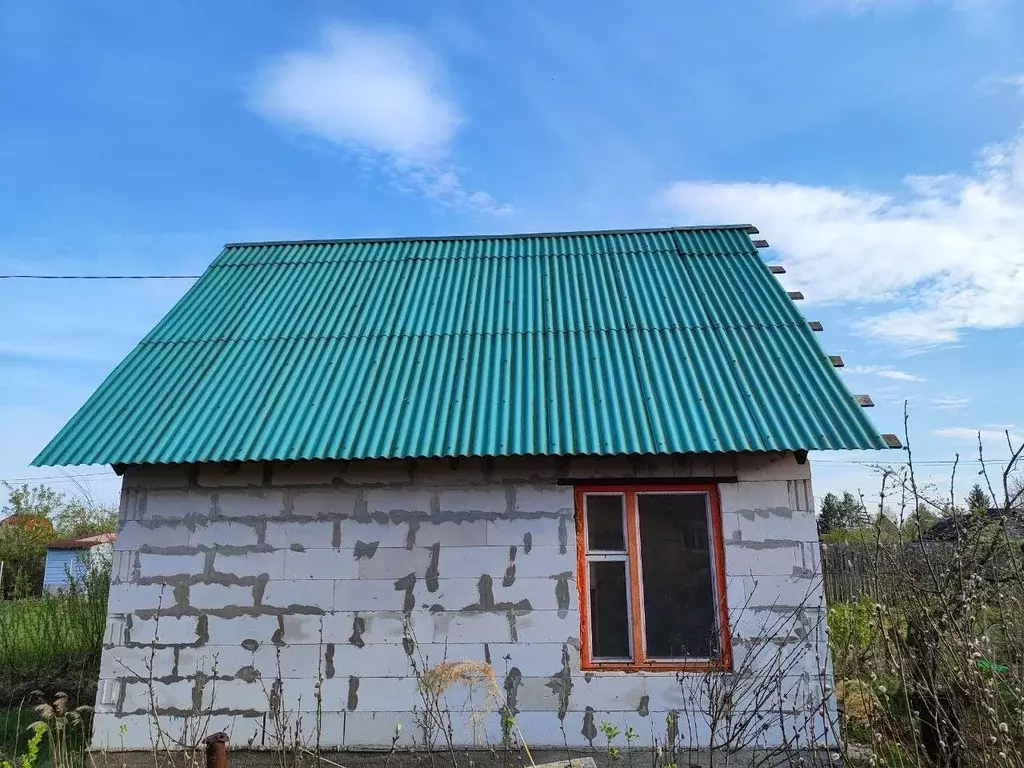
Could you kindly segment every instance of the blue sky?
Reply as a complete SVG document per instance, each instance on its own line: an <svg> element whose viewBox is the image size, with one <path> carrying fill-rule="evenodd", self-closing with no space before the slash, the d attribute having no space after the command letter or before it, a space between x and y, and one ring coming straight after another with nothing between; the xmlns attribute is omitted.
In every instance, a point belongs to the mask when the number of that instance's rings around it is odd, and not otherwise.
<svg viewBox="0 0 1024 768"><path fill-rule="evenodd" d="M917 459L937 462L976 457L974 432L981 429L993 459L1008 455L1003 432L1024 433L1019 383L1024 377L1024 131L1024 5L1006 0L740 0L728 3L592 3L343 2L257 3L242 1L164 3L11 2L0 7L0 274L198 274L230 240L554 230L750 222L772 243L768 260L786 265L785 284L806 294L803 311L826 325L819 338L829 353L843 355L850 389L874 397L873 419L882 431L902 432L902 401L908 398ZM45 478L71 489L61 470L27 468L30 460L129 349L187 289L189 281L0 281L0 479ZM816 455L816 492L859 488L870 498L878 485L862 462L899 460L898 453ZM116 497L117 479L102 467L69 469L102 501ZM933 464L924 473L946 486L948 466ZM961 483L973 482L977 464L966 464Z"/></svg>

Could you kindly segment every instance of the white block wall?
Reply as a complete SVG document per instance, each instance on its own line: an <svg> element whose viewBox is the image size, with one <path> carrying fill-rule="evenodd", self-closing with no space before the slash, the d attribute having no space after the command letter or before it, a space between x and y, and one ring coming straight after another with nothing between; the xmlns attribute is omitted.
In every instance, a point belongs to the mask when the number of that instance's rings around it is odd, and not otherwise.
<svg viewBox="0 0 1024 768"><path fill-rule="evenodd" d="M388 747L399 723L402 745L423 744L422 699L415 672L449 659L490 662L496 674L496 694L481 686L456 685L444 696L457 743L473 747L501 744L500 705L509 706L530 746L600 745L600 722L634 728L645 746L664 741L677 717L680 745L698 747L727 740L735 746L773 745L799 732L800 746L827 741L829 675L817 539L808 466L788 455L723 457L608 458L339 462L129 469L125 475L94 739L97 748L148 748L156 738L171 746L225 729L235 745L269 746L296 727L310 740L337 747ZM564 478L707 478L738 478L720 485L730 624L735 662L733 674L581 672L572 487L556 483ZM758 711L722 724L711 714L730 696L734 713Z"/></svg>

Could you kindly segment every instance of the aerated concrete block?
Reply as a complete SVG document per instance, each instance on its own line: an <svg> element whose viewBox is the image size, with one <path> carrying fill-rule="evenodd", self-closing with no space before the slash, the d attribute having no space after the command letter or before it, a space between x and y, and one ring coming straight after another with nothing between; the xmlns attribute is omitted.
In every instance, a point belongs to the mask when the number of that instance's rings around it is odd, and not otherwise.
<svg viewBox="0 0 1024 768"><path fill-rule="evenodd" d="M428 547L438 542L444 547L477 547L486 545L487 526L485 520L464 520L440 522L429 520L420 524L416 533L415 542L417 546Z"/></svg>
<svg viewBox="0 0 1024 768"><path fill-rule="evenodd" d="M197 524L190 534L189 541L191 547L201 546L209 548L220 546L254 546L258 543L257 538L257 532L254 525L239 521L221 520L214 522L205 522Z"/></svg>
<svg viewBox="0 0 1024 768"><path fill-rule="evenodd" d="M400 521L402 513L419 513L425 515L431 511L431 502L434 497L434 491L429 488L416 486L407 488L391 488L391 487L367 489L363 493L367 514L374 515L396 516L395 522Z"/></svg>
<svg viewBox="0 0 1024 768"><path fill-rule="evenodd" d="M207 622L208 644L212 646L241 646L246 640L252 640L261 645L270 644L274 635L278 630L280 626L278 617L270 615L241 615L230 618L224 618L216 616L207 616Z"/></svg>
<svg viewBox="0 0 1024 768"><path fill-rule="evenodd" d="M445 489L437 493L441 514L462 513L474 513L480 515L501 514L506 512L508 507L505 489L501 487L485 487L466 489Z"/></svg>
<svg viewBox="0 0 1024 768"><path fill-rule="evenodd" d="M558 486L553 484L544 486L520 485L515 488L515 512L520 513L570 513L573 508L573 488L566 486Z"/></svg>
<svg viewBox="0 0 1024 768"><path fill-rule="evenodd" d="M146 579L181 577L186 578L192 575L203 573L206 557L205 553L200 553L188 555L175 555L151 554L143 552L138 555L139 571L139 577Z"/></svg>
<svg viewBox="0 0 1024 768"><path fill-rule="evenodd" d="M296 488L291 491L291 514L301 517L307 517L321 519L326 517L349 516L353 514L358 496L357 491L346 489L327 488L305 489Z"/></svg>
<svg viewBox="0 0 1024 768"><path fill-rule="evenodd" d="M254 603L252 586L213 584L192 584L189 589L189 605L196 609L220 609L228 607L252 607Z"/></svg>
<svg viewBox="0 0 1024 768"><path fill-rule="evenodd" d="M183 547L188 545L190 532L186 526L177 524L163 525L151 527L146 525L139 521L128 521L123 524L114 545L115 551L134 551L144 547L155 548Z"/></svg>
<svg viewBox="0 0 1024 768"><path fill-rule="evenodd" d="M217 509L220 515L227 518L271 518L279 517L285 513L285 505L284 494L281 490L260 489L247 491L224 491L218 494Z"/></svg>
<svg viewBox="0 0 1024 768"><path fill-rule="evenodd" d="M246 552L239 554L231 554L224 552L218 552L215 557L213 568L216 573L233 575L240 578L266 576L271 579L279 579L285 577L286 549L272 552Z"/></svg>
<svg viewBox="0 0 1024 768"><path fill-rule="evenodd" d="M458 459L416 459L413 468L413 482L418 485L425 486L480 485L485 481L485 460L481 458L462 458Z"/></svg>
<svg viewBox="0 0 1024 768"><path fill-rule="evenodd" d="M100 679L116 679L128 677L137 677L145 679L170 676L174 668L174 649L146 647L136 648L116 647L103 653L100 670Z"/></svg>
<svg viewBox="0 0 1024 768"><path fill-rule="evenodd" d="M268 521L266 525L265 544L275 549L325 549L334 548L334 524L330 521L284 522Z"/></svg>
<svg viewBox="0 0 1024 768"><path fill-rule="evenodd" d="M373 580L365 579L341 580L337 582L334 600L334 610L347 611L403 611L405 594L404 589L396 588L394 580L382 579ZM426 591L424 586L417 584L419 591Z"/></svg>
<svg viewBox="0 0 1024 768"><path fill-rule="evenodd" d="M207 490L156 490L146 489L139 500L140 507L144 502L145 511L140 513L139 518L150 522L165 520L178 520L185 518L207 517L211 515L214 507L212 493Z"/></svg>
<svg viewBox="0 0 1024 768"><path fill-rule="evenodd" d="M197 618L192 616L183 617L160 616L152 619L133 618L131 630L131 642L147 644L152 643L172 645L194 643L198 641L197 628Z"/></svg>
<svg viewBox="0 0 1024 768"><path fill-rule="evenodd" d="M160 585L141 585L124 583L111 585L108 600L108 613L113 614L130 614L140 610L155 609L161 605L168 607L174 604L173 589Z"/></svg>
<svg viewBox="0 0 1024 768"><path fill-rule="evenodd" d="M263 480L263 464L259 462L246 462L239 465L235 464L203 463L198 465L197 483L200 487L223 488L238 488L261 485Z"/></svg>
<svg viewBox="0 0 1024 768"><path fill-rule="evenodd" d="M487 522L487 544L491 546L501 546L518 545L523 546L527 536L533 545L550 545L561 546L563 539L567 549L574 546L574 530L572 518L568 514L557 517L546 517L510 519L501 519Z"/></svg>
<svg viewBox="0 0 1024 768"><path fill-rule="evenodd" d="M262 605L286 609L297 607L307 607L317 609L325 612L333 609L335 581L328 579L311 580L277 580L268 582L263 595Z"/></svg>
<svg viewBox="0 0 1024 768"><path fill-rule="evenodd" d="M351 549L307 549L303 551L286 550L282 553L285 559L284 575L286 579L354 579L360 575L361 563L355 559Z"/></svg>

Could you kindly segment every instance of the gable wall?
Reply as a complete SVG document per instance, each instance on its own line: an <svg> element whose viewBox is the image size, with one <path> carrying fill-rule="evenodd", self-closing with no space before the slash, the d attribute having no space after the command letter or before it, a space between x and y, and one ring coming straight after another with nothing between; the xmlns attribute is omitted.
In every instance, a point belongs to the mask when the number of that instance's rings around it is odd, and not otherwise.
<svg viewBox="0 0 1024 768"><path fill-rule="evenodd" d="M321 462L129 469L125 474L94 739L97 747L149 747L154 700L161 728L177 740L227 729L235 744L271 745L276 739L272 702L281 702L290 729L301 712L303 734L312 741L319 718L322 745L388 747L400 722L403 745L422 740L424 730L413 708L423 709L415 672L444 660L490 660L497 675L497 698L515 709L517 724L530 746L589 745L602 721L637 730L643 745L666 739L666 715L680 712L680 740L700 747L710 739L712 702L731 681L782 672L782 680L745 738L779 742L784 724L820 739L824 723L811 715L827 682L819 560L808 467L785 455L740 455L711 458L691 457ZM562 478L685 478L737 476L741 482L720 484L730 617L737 676L581 672L572 488L555 484ZM501 722L483 687L454 686L445 696L457 744L501 745ZM469 718L473 708L493 713Z"/></svg>

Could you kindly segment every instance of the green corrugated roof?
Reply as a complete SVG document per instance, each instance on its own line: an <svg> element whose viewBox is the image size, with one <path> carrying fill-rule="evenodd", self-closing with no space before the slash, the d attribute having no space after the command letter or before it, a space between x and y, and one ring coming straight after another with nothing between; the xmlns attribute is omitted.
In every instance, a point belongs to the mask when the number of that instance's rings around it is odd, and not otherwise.
<svg viewBox="0 0 1024 768"><path fill-rule="evenodd" d="M228 244L203 276L111 374L33 463L40 465L168 463L242 460L655 453L882 448L885 444L845 387L805 321L758 255L745 226L532 235Z"/></svg>

